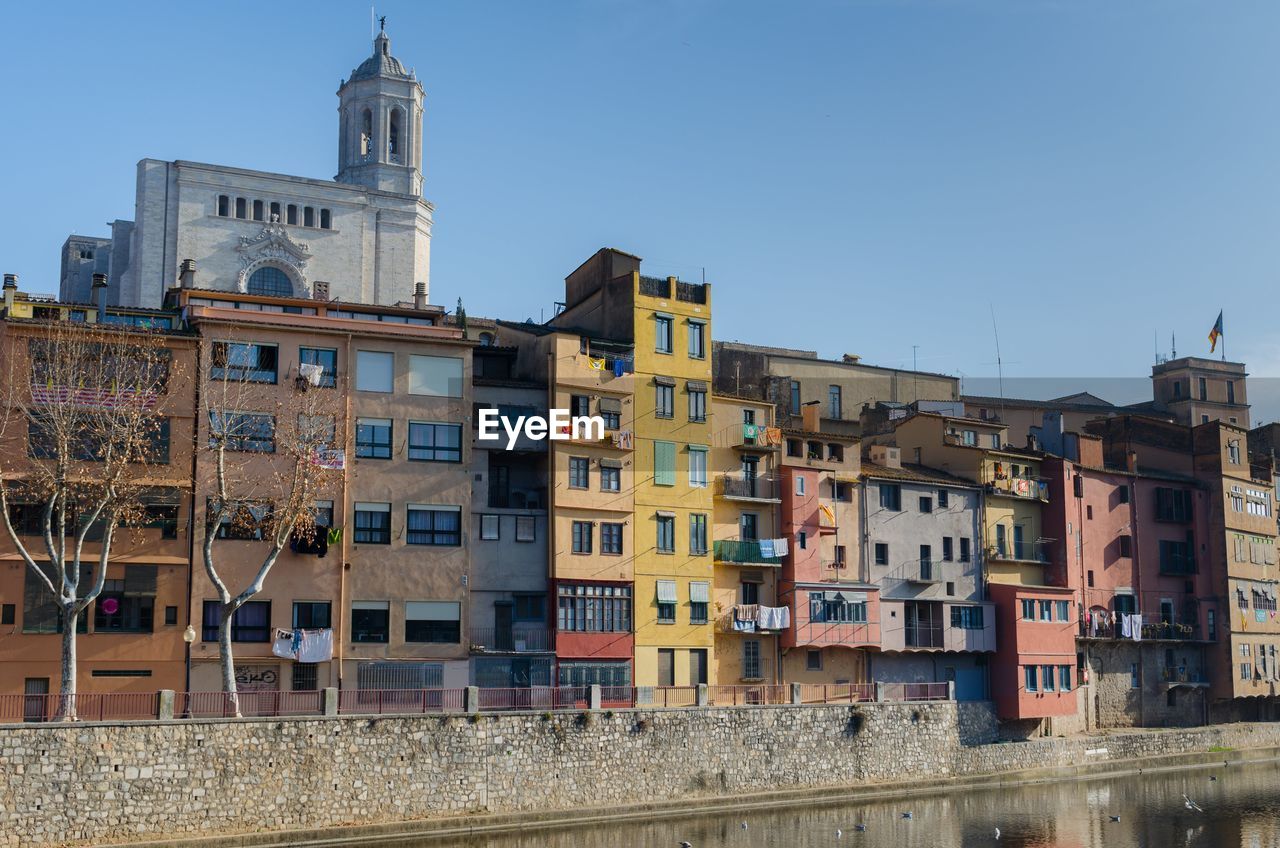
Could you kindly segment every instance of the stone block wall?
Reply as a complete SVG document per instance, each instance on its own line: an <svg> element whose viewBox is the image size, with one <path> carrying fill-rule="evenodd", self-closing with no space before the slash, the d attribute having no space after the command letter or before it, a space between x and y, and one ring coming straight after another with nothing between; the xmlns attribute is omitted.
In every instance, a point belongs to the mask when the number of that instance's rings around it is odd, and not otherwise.
<svg viewBox="0 0 1280 848"><path fill-rule="evenodd" d="M1084 765L1129 757L1207 750L1208 746L1255 747L1280 744L1280 725L1243 725L1215 728L997 744L995 719L987 705L950 703L641 710L589 713L317 718L0 728L0 845L97 844L107 841L400 821L460 814L580 809L809 788L848 787L877 782L940 779L1028 768Z"/></svg>

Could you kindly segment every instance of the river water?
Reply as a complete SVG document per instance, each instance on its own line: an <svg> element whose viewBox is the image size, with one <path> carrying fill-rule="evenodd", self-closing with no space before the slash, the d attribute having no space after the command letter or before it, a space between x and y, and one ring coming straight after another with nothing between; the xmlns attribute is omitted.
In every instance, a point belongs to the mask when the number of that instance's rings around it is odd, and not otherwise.
<svg viewBox="0 0 1280 848"><path fill-rule="evenodd" d="M903 800L810 805L730 814L707 814L549 830L527 830L519 834L410 842L414 846L437 848L676 848L685 840L695 848L744 848L830 846L854 848L939 848L985 846L1000 848L1126 848L1280 848L1280 763L1204 767L1127 776L913 796ZM1203 812L1187 809L1184 795L1203 808Z"/></svg>

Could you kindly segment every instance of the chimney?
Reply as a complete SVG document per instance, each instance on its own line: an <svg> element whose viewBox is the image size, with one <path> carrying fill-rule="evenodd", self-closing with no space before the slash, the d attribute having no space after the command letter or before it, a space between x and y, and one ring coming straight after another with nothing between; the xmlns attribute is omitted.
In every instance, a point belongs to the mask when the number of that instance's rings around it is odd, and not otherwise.
<svg viewBox="0 0 1280 848"><path fill-rule="evenodd" d="M848 353L844 353L841 360L846 364L857 364L860 362L861 356L859 355Z"/></svg>
<svg viewBox="0 0 1280 848"><path fill-rule="evenodd" d="M890 468L901 468L901 448L882 445L873 445L870 449L870 457L873 462L883 467ZM917 462L919 462L919 456L917 456Z"/></svg>
<svg viewBox="0 0 1280 848"><path fill-rule="evenodd" d="M415 283L414 294L414 308L418 310L423 310L427 308L427 284L423 281L419 281Z"/></svg>
<svg viewBox="0 0 1280 848"><path fill-rule="evenodd" d="M18 275L13 273L6 273L3 277L3 300L5 311L11 309L16 298L18 283Z"/></svg>
<svg viewBox="0 0 1280 848"><path fill-rule="evenodd" d="M106 324L106 298L107 278L106 274L100 273L94 273L92 276L92 283L90 297L90 303L97 308L97 321L102 324Z"/></svg>
<svg viewBox="0 0 1280 848"><path fill-rule="evenodd" d="M1031 451L1039 451L1039 443L1035 434L1029 433L1027 436L1027 449Z"/></svg>
<svg viewBox="0 0 1280 848"><path fill-rule="evenodd" d="M195 260L191 259L184 259L180 265L179 282L180 289L191 289L195 287L196 265Z"/></svg>
<svg viewBox="0 0 1280 848"><path fill-rule="evenodd" d="M812 432L820 432L821 428L820 419L820 401L810 401L802 404L802 428L807 431Z"/></svg>

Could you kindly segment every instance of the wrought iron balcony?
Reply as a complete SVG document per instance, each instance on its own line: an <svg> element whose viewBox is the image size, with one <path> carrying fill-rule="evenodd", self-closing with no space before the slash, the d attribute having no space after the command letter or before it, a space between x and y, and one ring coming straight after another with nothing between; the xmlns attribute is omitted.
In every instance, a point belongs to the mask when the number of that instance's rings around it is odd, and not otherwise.
<svg viewBox="0 0 1280 848"><path fill-rule="evenodd" d="M716 540L714 544L714 558L716 562L736 564L765 565L782 566L782 557L777 556L767 557L762 554L759 541L753 540L741 541L737 540Z"/></svg>

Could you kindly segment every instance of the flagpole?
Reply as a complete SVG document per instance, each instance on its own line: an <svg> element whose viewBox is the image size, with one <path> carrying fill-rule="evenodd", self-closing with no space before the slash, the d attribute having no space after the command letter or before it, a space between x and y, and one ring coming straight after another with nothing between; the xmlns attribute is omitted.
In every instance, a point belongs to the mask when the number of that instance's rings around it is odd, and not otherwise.
<svg viewBox="0 0 1280 848"><path fill-rule="evenodd" d="M1225 349L1225 321L1223 321L1223 328L1221 332L1222 341L1223 345L1223 350L1221 356L1222 361L1226 362ZM1224 315L1224 310L1220 308L1220 315Z"/></svg>

